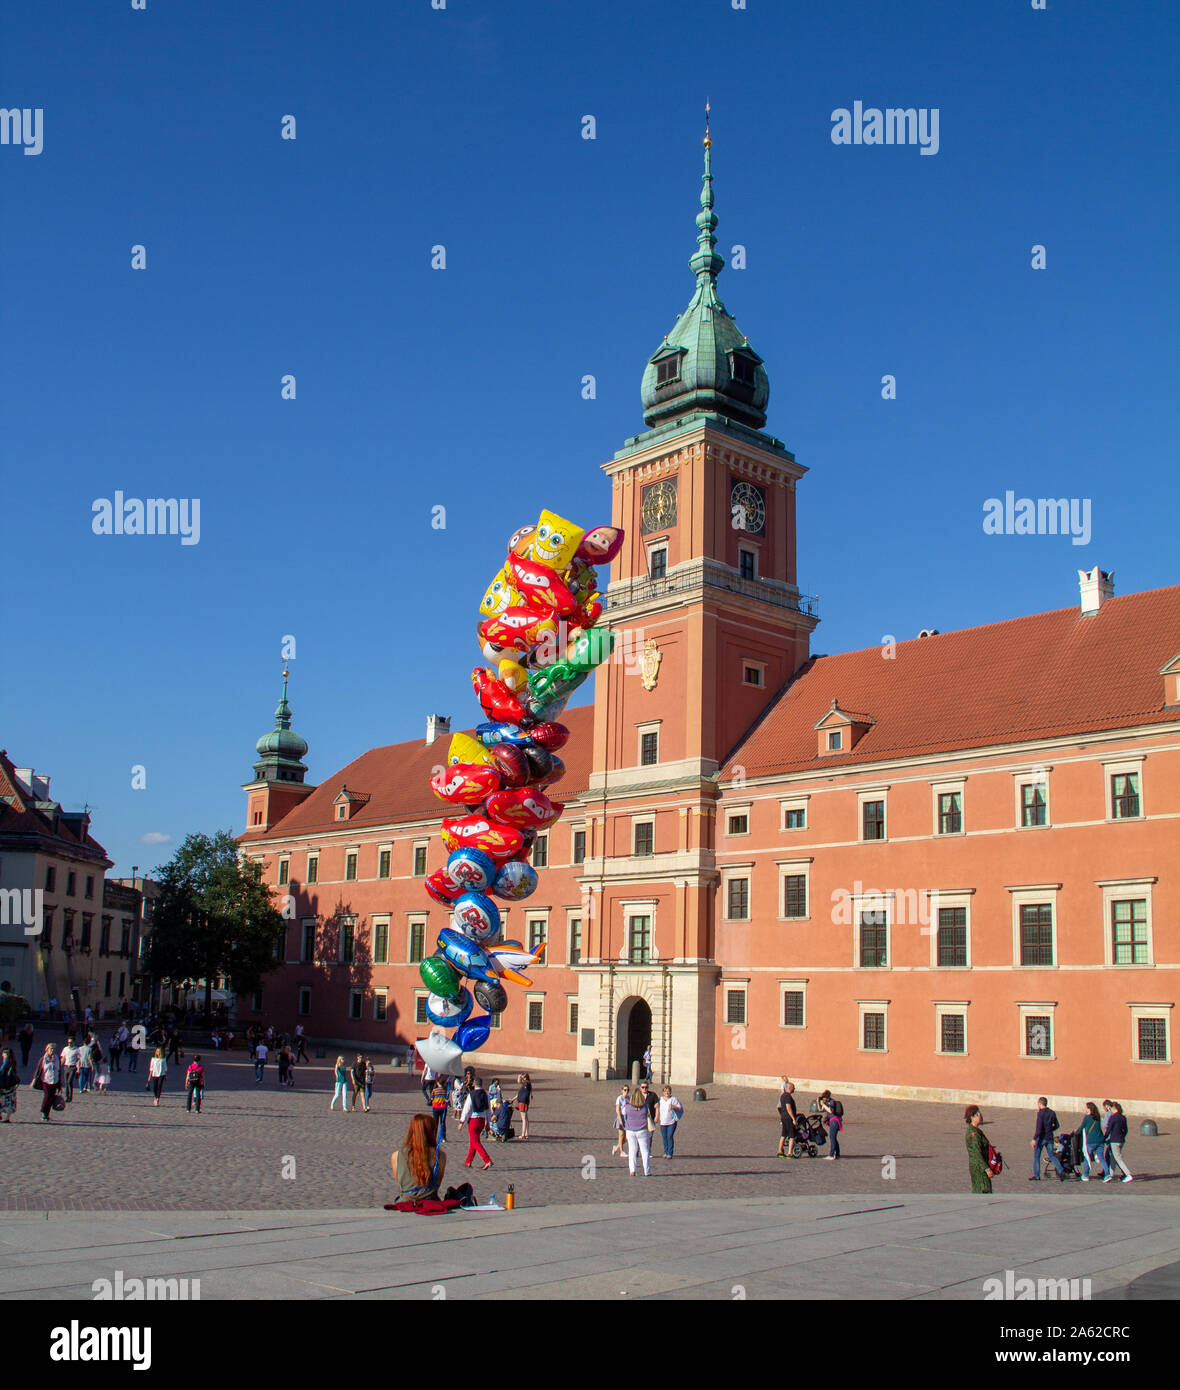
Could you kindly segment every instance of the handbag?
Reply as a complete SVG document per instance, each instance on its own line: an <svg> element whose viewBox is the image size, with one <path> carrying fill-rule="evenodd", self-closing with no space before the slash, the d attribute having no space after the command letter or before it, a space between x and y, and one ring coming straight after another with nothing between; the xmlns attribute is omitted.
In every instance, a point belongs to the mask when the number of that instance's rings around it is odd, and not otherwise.
<svg viewBox="0 0 1180 1390"><path fill-rule="evenodd" d="M59 1094L54 1096L51 1109L56 1112L64 1111L66 1108L66 1100Z"/></svg>
<svg viewBox="0 0 1180 1390"><path fill-rule="evenodd" d="M986 1165L990 1174L994 1176L1000 1175L1003 1170L1003 1163L1002 1154L989 1143L986 1161Z"/></svg>

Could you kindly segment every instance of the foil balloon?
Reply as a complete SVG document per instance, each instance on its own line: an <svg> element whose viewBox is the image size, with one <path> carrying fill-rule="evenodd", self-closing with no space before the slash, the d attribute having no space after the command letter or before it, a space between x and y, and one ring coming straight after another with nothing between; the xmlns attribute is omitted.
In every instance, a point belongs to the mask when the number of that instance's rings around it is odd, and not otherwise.
<svg viewBox="0 0 1180 1390"><path fill-rule="evenodd" d="M471 1019L458 1028L455 1037L455 1041L465 1052L476 1051L485 1044L490 1036L491 1020L490 1016Z"/></svg>
<svg viewBox="0 0 1180 1390"><path fill-rule="evenodd" d="M501 780L494 767L486 763L452 764L431 777L430 786L433 792L439 799L455 804L478 806L489 793L501 789Z"/></svg>
<svg viewBox="0 0 1180 1390"><path fill-rule="evenodd" d="M547 942L540 942L531 952L518 944L506 944L487 953L491 969L499 976L527 987L532 983L530 978L521 973L524 968L540 964L546 948Z"/></svg>
<svg viewBox="0 0 1180 1390"><path fill-rule="evenodd" d="M531 560L524 560L509 555L507 565L512 584L521 595L528 606L551 610L560 616L568 616L573 613L577 605L572 594L564 582L552 569Z"/></svg>
<svg viewBox="0 0 1180 1390"><path fill-rule="evenodd" d="M506 566L496 576L488 587L479 605L480 612L486 617L490 617L503 611L514 604L520 602L520 594L514 590Z"/></svg>
<svg viewBox="0 0 1180 1390"><path fill-rule="evenodd" d="M445 866L428 877L426 881L427 888L437 900L450 904L463 893L485 891L494 879L497 869L496 863L489 855L476 848L464 847L455 850L450 855ZM439 888L438 894L433 891L435 885Z"/></svg>
<svg viewBox="0 0 1180 1390"><path fill-rule="evenodd" d="M458 997L461 986L460 979L454 968L445 960L435 955L421 961L419 965L420 975L424 983L431 992L445 999L453 999Z"/></svg>
<svg viewBox="0 0 1180 1390"><path fill-rule="evenodd" d="M533 742L550 751L555 752L566 744L569 737L569 730L565 725L549 722L535 724L529 731L529 736Z"/></svg>
<svg viewBox="0 0 1180 1390"><path fill-rule="evenodd" d="M489 764L490 760L483 744L469 735L460 732L452 736L448 749L447 765Z"/></svg>
<svg viewBox="0 0 1180 1390"><path fill-rule="evenodd" d="M531 731L526 732L513 723L494 722L477 725L476 732L486 749L490 749L499 744L508 743L528 747L533 741Z"/></svg>
<svg viewBox="0 0 1180 1390"><path fill-rule="evenodd" d="M431 1023L444 1028L453 1028L463 1023L470 1015L474 1006L472 995L466 988L462 988L454 999L447 999L437 994L429 994L424 1005L424 1012Z"/></svg>
<svg viewBox="0 0 1180 1390"><path fill-rule="evenodd" d="M493 978L501 972L494 969L489 958L481 946L470 938L451 928L444 928L438 936L438 947L447 961L458 971L477 979Z"/></svg>
<svg viewBox="0 0 1180 1390"><path fill-rule="evenodd" d="M464 848L478 849L497 862L513 857L521 848L522 842L520 831L512 826L498 823L479 813L465 817L455 818L444 818L440 834L445 846L452 851Z"/></svg>
<svg viewBox="0 0 1180 1390"><path fill-rule="evenodd" d="M582 633L566 650L566 663L577 670L588 670L600 664L611 655L615 641L615 634L610 628L592 628Z"/></svg>
<svg viewBox="0 0 1180 1390"><path fill-rule="evenodd" d="M490 675L486 668L478 667L472 671L472 684L482 707L488 718L496 722L520 723L528 719L528 712L518 699L501 682ZM484 761L488 757L485 750Z"/></svg>
<svg viewBox="0 0 1180 1390"><path fill-rule="evenodd" d="M480 943L488 942L499 935L501 924L500 910L493 901L483 893L466 893L455 902L451 919L453 928Z"/></svg>
<svg viewBox="0 0 1180 1390"><path fill-rule="evenodd" d="M518 528L509 539L508 548L509 552L519 553L518 549L531 533L536 530L535 523Z"/></svg>
<svg viewBox="0 0 1180 1390"><path fill-rule="evenodd" d="M445 869L440 869L433 872L424 879L423 885L427 893L436 901L449 908L455 898L463 890L457 886L447 877Z"/></svg>
<svg viewBox="0 0 1180 1390"><path fill-rule="evenodd" d="M539 747L523 749L529 772L528 782L532 785L537 786L548 777L553 767L553 754L546 749Z"/></svg>
<svg viewBox="0 0 1180 1390"><path fill-rule="evenodd" d="M437 1074L449 1074L455 1071L462 1056L462 1048L455 1042L438 1032L433 1032L424 1039L420 1039L415 1042L415 1049L427 1066Z"/></svg>
<svg viewBox="0 0 1180 1390"><path fill-rule="evenodd" d="M614 559L621 549L625 535L622 529L606 526L592 528L584 534L576 553L577 557L592 565L599 565L607 563Z"/></svg>
<svg viewBox="0 0 1180 1390"><path fill-rule="evenodd" d="M508 1007L508 995L506 989L495 980L491 981L479 980L473 985L473 990L477 1003L490 1014L502 1012Z"/></svg>
<svg viewBox="0 0 1180 1390"><path fill-rule="evenodd" d="M511 860L501 866L491 889L495 896L510 901L521 901L531 896L536 890L539 880L535 869L527 861Z"/></svg>
<svg viewBox="0 0 1180 1390"><path fill-rule="evenodd" d="M521 787L530 781L532 774L531 764L525 749L515 744L504 743L492 746L491 752L492 762L500 778L502 787L508 788Z"/></svg>
<svg viewBox="0 0 1180 1390"><path fill-rule="evenodd" d="M551 802L543 792L531 787L498 791L487 798L488 814L505 823L520 828L538 828L549 824L560 816L564 807Z"/></svg>
<svg viewBox="0 0 1180 1390"><path fill-rule="evenodd" d="M566 769L563 760L555 754L551 754L551 767L549 772L542 777L530 777L530 785L537 788L542 789L560 780L565 774ZM506 787L512 784L505 781Z"/></svg>
<svg viewBox="0 0 1180 1390"><path fill-rule="evenodd" d="M584 530L565 519L547 510L543 510L534 529L520 546L519 553L536 563L558 572L565 570L574 558L584 537Z"/></svg>

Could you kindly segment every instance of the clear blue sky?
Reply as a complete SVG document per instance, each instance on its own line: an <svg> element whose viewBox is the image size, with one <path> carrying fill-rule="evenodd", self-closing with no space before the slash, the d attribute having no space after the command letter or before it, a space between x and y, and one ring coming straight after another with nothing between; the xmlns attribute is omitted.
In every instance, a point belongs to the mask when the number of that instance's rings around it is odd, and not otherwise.
<svg viewBox="0 0 1180 1390"><path fill-rule="evenodd" d="M0 49L0 105L44 108L44 151L34 158L2 146L3 700L0 741L17 763L50 773L64 806L95 806L94 832L123 871L157 865L188 831L242 826L255 739L273 725L283 634L297 637L290 698L317 782L369 747L421 736L428 711L472 721L473 611L512 531L546 505L589 525L609 519L609 488L598 466L642 426L638 387L645 362L690 299L704 98L712 99L719 248L747 247L748 268L722 272L720 291L771 375L769 428L811 470L799 488L799 581L823 606L814 648L827 653L1074 604L1078 567L1115 568L1118 593L1177 583L1177 15L1166 6L1049 2L796 5L779 0L596 0L592 3L396 0L109 3L44 0L5 11ZM115 494L200 498L201 542L92 535L92 502ZM1019 495L1091 498L1092 538L984 536L982 504L1009 487ZM832 111L861 103L939 109L940 151L832 144ZM280 400L282 374L296 374L297 401ZM429 268L433 244L446 245L447 270ZM1047 270L1029 268L1033 244L1047 247ZM129 269L135 243L147 247L147 270ZM132 765L147 767L147 790L131 790ZM897 400L880 399L884 374L897 376ZM284 115L296 115L296 141L279 139ZM447 530L430 529L434 504L447 507Z"/></svg>

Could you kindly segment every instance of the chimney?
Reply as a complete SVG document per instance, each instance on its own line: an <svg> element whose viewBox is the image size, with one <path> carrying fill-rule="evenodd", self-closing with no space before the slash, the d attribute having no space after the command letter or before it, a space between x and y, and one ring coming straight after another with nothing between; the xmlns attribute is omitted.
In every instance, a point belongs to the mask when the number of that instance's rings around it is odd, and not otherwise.
<svg viewBox="0 0 1180 1390"><path fill-rule="evenodd" d="M1105 601L1113 596L1113 572L1104 572L1096 565L1090 572L1078 571L1081 599L1081 614L1086 617L1097 613Z"/></svg>
<svg viewBox="0 0 1180 1390"><path fill-rule="evenodd" d="M440 738L450 733L450 717L433 714L428 716L427 723L426 746L430 746Z"/></svg>

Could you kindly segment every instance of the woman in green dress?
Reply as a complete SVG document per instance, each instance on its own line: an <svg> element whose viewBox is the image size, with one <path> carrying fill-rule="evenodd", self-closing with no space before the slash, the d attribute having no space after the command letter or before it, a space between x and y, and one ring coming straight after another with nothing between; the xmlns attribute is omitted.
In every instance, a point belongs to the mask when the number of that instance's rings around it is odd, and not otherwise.
<svg viewBox="0 0 1180 1390"><path fill-rule="evenodd" d="M992 1194L991 1176L987 1166L989 1142L981 1127L982 1115L978 1105L971 1105L966 1108L964 1118L967 1126L966 1139L973 1193L982 1194Z"/></svg>

